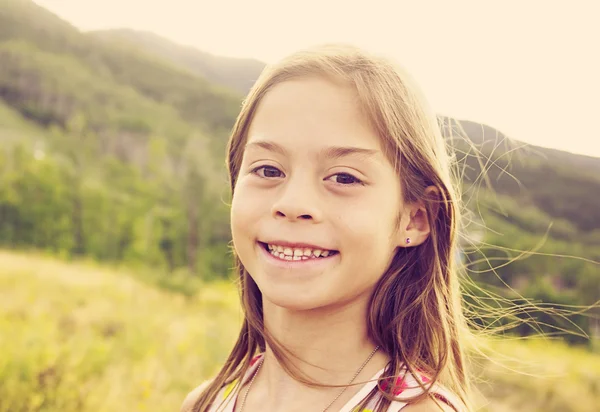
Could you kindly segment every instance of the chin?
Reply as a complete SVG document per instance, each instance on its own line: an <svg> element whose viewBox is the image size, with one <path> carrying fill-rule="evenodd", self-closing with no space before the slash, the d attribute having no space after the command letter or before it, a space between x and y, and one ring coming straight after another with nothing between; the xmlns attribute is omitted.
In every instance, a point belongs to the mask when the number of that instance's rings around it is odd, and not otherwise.
<svg viewBox="0 0 600 412"><path fill-rule="evenodd" d="M305 311L317 309L328 305L330 302L324 301L323 296L319 296L313 293L302 294L295 290L276 290L272 287L265 290L259 286L262 293L263 305L268 311L268 306L272 305L292 311Z"/></svg>

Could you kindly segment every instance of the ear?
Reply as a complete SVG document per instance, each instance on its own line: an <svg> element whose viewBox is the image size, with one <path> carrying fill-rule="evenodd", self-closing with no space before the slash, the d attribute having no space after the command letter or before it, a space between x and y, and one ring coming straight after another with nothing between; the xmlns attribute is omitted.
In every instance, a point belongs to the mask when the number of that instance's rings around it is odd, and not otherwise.
<svg viewBox="0 0 600 412"><path fill-rule="evenodd" d="M429 237L430 231L430 224L426 208L422 200L414 203L405 205L404 210L400 219L400 223L398 233L398 241L397 246L402 247L411 247L420 245ZM432 198L437 199L438 189L434 186L429 186L424 190L425 198Z"/></svg>

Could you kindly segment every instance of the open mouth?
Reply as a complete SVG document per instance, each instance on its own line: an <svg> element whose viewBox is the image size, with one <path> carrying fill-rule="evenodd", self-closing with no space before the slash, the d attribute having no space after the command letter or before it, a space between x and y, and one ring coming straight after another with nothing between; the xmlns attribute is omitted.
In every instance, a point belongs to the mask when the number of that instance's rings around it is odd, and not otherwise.
<svg viewBox="0 0 600 412"><path fill-rule="evenodd" d="M283 260L290 261L312 260L317 259L321 259L333 256L339 253L338 251L334 250L316 249L303 247L292 247L273 244L269 244L262 242L258 242L266 251L276 258Z"/></svg>

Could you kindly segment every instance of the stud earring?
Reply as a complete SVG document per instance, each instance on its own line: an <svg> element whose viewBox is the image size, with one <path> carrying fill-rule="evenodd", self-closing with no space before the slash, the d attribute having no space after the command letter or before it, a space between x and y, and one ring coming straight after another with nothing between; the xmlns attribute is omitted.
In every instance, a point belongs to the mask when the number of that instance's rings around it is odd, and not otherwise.
<svg viewBox="0 0 600 412"><path fill-rule="evenodd" d="M410 244L411 243L411 239L410 238L406 238L406 244Z"/></svg>

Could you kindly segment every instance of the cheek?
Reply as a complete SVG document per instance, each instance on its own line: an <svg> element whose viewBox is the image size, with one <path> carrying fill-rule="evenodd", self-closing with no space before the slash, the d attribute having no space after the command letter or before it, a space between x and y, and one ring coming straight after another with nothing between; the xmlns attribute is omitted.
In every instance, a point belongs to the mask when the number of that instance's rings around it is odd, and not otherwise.
<svg viewBox="0 0 600 412"><path fill-rule="evenodd" d="M344 227L341 231L349 242L345 244L352 249L351 254L358 257L357 264L371 266L376 271L382 271L386 269L397 245L395 244L396 236L395 225L398 212L396 208L397 204L391 202L374 207L377 203L373 202L366 206L355 207L352 214L344 217L339 216L338 227Z"/></svg>
<svg viewBox="0 0 600 412"><path fill-rule="evenodd" d="M230 217L232 234L234 242L238 242L237 241L240 235L246 231L249 220L248 212L248 208L245 208L242 202L239 201L237 196L234 196L231 207Z"/></svg>
<svg viewBox="0 0 600 412"><path fill-rule="evenodd" d="M371 268L376 272L381 272L386 268L389 263L389 258L395 249L387 236L387 233L380 232L378 233L372 233L368 236L365 236L355 243L355 254L358 259L358 263L362 265Z"/></svg>
<svg viewBox="0 0 600 412"><path fill-rule="evenodd" d="M263 204L261 204L261 196L252 193L245 184L240 184L236 187L232 201L230 214L231 228L234 242L241 239L242 236L247 236L253 229L254 225L256 225L261 216L265 213Z"/></svg>
<svg viewBox="0 0 600 412"><path fill-rule="evenodd" d="M397 212L390 207L377 207L377 199L369 202L362 202L358 204L346 205L343 213L336 214L337 225L348 237L353 239L353 243L359 243L364 245L368 250L379 247L388 246L395 227Z"/></svg>

